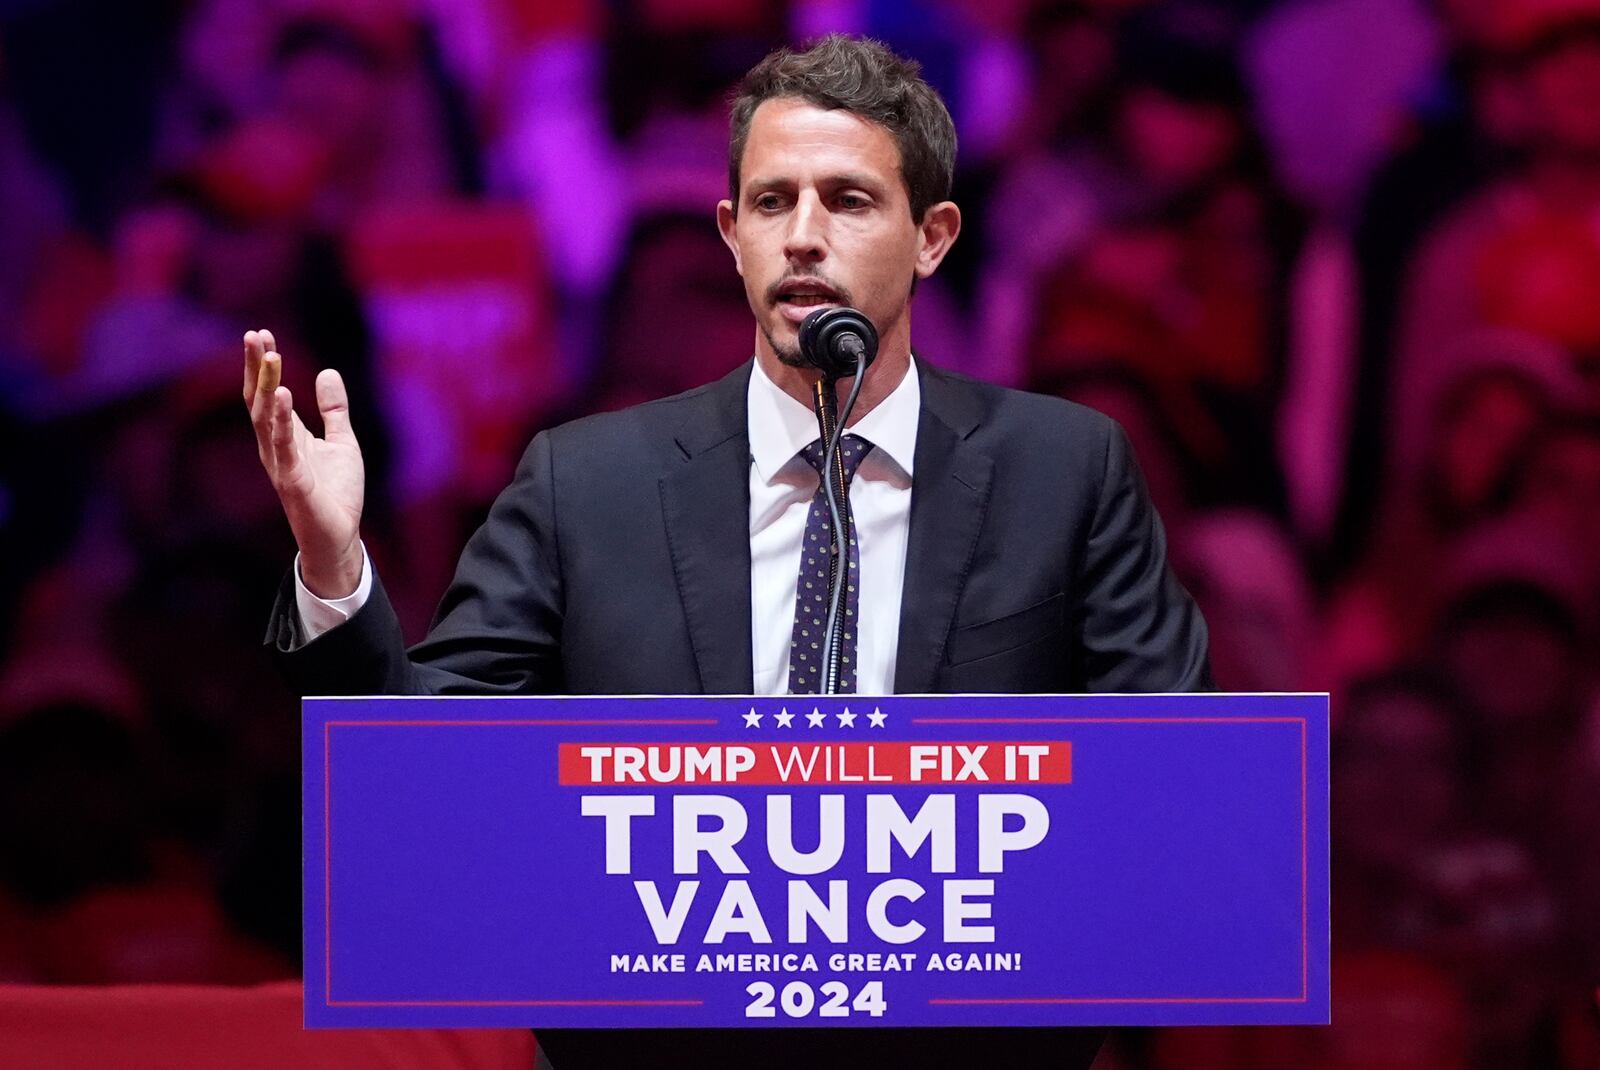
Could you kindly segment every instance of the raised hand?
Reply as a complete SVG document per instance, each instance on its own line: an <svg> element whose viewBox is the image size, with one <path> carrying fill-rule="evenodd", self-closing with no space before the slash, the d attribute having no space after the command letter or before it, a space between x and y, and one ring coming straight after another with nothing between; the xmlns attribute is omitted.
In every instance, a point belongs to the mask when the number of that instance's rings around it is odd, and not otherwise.
<svg viewBox="0 0 1600 1070"><path fill-rule="evenodd" d="M325 369L317 377L314 391L325 434L320 438L311 432L294 411L290 390L281 385L282 360L269 330L246 332L243 398L254 424L260 459L278 495L301 553L301 578L312 593L329 600L353 594L360 581L363 557L359 532L364 496L364 466L359 446L350 425L346 388L337 370Z"/></svg>

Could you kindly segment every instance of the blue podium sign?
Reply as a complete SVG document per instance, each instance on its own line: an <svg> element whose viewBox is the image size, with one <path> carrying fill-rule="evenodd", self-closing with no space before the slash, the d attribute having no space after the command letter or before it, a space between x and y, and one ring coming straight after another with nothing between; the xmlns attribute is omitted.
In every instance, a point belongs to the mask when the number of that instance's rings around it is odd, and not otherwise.
<svg viewBox="0 0 1600 1070"><path fill-rule="evenodd" d="M304 705L305 1016L308 1027L802 1027L1326 1023L1329 1011L1327 695L1205 695L675 698L309 698Z"/></svg>

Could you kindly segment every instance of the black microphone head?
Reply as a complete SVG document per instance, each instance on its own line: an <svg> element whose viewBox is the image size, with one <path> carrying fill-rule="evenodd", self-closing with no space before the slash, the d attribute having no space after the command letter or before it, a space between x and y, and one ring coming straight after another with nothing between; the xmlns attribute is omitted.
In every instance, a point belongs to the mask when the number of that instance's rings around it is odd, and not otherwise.
<svg viewBox="0 0 1600 1070"><path fill-rule="evenodd" d="M799 344L804 362L820 370L827 381L857 375L858 366L863 372L877 356L878 337L875 327L864 314L850 307L832 307L818 310L806 316L799 329Z"/></svg>

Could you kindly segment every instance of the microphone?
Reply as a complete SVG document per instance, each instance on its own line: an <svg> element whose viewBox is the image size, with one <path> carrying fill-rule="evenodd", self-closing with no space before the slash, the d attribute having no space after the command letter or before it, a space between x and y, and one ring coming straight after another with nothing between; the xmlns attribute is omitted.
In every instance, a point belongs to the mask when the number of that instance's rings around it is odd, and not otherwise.
<svg viewBox="0 0 1600 1070"><path fill-rule="evenodd" d="M806 316L799 329L799 343L804 361L822 372L822 379L813 384L813 401L824 451L821 479L830 516L829 591L827 622L822 642L820 692L826 694L837 693L842 667L843 600L850 540L849 513L845 506L847 491L840 441L864 381L864 373L876 356L879 336L867 316L850 307L820 309ZM838 379L854 376L842 414L837 408L834 385Z"/></svg>
<svg viewBox="0 0 1600 1070"><path fill-rule="evenodd" d="M821 309L806 316L799 329L799 343L803 361L822 372L824 379L830 382L862 373L875 359L878 347L878 337L875 327L865 315L853 308L841 306Z"/></svg>

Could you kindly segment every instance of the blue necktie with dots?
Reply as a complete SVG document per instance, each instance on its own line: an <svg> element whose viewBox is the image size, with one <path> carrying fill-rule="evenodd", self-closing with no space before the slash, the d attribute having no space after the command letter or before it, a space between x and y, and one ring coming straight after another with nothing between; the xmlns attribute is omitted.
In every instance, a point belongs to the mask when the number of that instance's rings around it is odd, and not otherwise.
<svg viewBox="0 0 1600 1070"><path fill-rule="evenodd" d="M822 471L823 445L820 439L806 446L800 453L819 474L819 486L811 504L801 548L795 618L790 647L789 686L790 694L815 694L821 691L822 651L828 611L831 523ZM844 466L846 495L840 504L850 536L848 548L848 572L842 605L841 661L837 689L841 694L856 692L856 636L859 598L859 554L848 494L849 485L862 459L873 448L871 443L855 435L844 435L839 446Z"/></svg>

